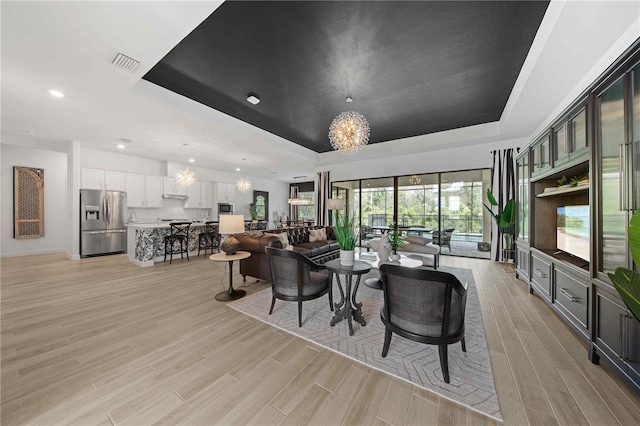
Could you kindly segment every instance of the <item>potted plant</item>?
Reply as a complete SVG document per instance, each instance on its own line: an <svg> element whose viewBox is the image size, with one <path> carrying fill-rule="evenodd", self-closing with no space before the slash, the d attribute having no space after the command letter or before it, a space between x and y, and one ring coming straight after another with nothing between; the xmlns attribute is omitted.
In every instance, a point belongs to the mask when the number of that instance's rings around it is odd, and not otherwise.
<svg viewBox="0 0 640 426"><path fill-rule="evenodd" d="M258 219L258 214L256 209L255 204L250 204L249 207L249 212L253 221Z"/></svg>
<svg viewBox="0 0 640 426"><path fill-rule="evenodd" d="M638 321L640 321L640 273L623 267L617 267L614 274L608 274L620 296ZM629 247L634 261L636 265L640 265L640 209L633 216L628 227L628 231Z"/></svg>
<svg viewBox="0 0 640 426"><path fill-rule="evenodd" d="M355 248L358 242L358 237L354 227L354 217L349 218L345 212L344 216L342 213L338 212L336 219L336 224L334 227L334 232L340 248L340 256L341 264L347 266L353 266L355 255Z"/></svg>
<svg viewBox="0 0 640 426"><path fill-rule="evenodd" d="M393 261L396 261L400 259L400 257L397 253L398 248L403 245L406 241L404 237L403 238L401 234L397 227L396 223L388 225L393 229L389 233L389 241L391 248L392 254L389 258Z"/></svg>
<svg viewBox="0 0 640 426"><path fill-rule="evenodd" d="M514 246L515 222L515 211L514 207L515 199L509 199L505 205L504 209L500 210L500 206L493 195L490 189L487 189L487 197L491 205L491 207L485 204L484 205L494 218L499 229L504 236L504 248L508 250L513 250ZM498 212L494 214L493 207L498 207Z"/></svg>

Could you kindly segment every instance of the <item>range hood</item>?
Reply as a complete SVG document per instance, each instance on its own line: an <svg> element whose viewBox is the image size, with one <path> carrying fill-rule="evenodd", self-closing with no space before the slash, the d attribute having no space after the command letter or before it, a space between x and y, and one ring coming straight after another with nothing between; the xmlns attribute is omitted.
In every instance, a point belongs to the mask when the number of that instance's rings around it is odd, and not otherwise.
<svg viewBox="0 0 640 426"><path fill-rule="evenodd" d="M162 197L165 199L171 199L188 200L189 198L188 196L183 194L179 194L163 193Z"/></svg>

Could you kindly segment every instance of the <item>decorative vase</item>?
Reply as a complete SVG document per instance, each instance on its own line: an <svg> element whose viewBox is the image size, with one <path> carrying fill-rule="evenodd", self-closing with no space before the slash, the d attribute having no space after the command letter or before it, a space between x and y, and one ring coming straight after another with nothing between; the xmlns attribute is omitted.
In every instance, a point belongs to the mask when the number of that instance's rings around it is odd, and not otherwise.
<svg viewBox="0 0 640 426"><path fill-rule="evenodd" d="M401 256L400 255L396 253L393 253L389 255L389 260L393 262L399 262L401 258Z"/></svg>
<svg viewBox="0 0 640 426"><path fill-rule="evenodd" d="M345 266L354 266L355 251L353 250L340 250L340 263Z"/></svg>
<svg viewBox="0 0 640 426"><path fill-rule="evenodd" d="M378 245L378 249L377 251L379 260L382 261L388 261L391 250L390 242L389 241L388 234L383 234L380 239Z"/></svg>

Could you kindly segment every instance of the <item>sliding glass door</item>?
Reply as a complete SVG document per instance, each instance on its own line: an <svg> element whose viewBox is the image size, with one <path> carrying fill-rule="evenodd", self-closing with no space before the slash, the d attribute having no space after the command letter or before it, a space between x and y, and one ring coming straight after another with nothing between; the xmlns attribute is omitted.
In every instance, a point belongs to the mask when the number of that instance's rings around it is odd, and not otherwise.
<svg viewBox="0 0 640 426"><path fill-rule="evenodd" d="M369 179L332 183L332 198L342 197L345 201L345 211L354 216L356 225L360 231L362 247L370 239L380 235L396 223L405 235L417 235L429 238L436 244L441 245L441 253L461 256L489 258L489 253L478 251L478 242L490 242L491 225L489 216L483 214L483 199L490 182L490 169L477 170Z"/></svg>

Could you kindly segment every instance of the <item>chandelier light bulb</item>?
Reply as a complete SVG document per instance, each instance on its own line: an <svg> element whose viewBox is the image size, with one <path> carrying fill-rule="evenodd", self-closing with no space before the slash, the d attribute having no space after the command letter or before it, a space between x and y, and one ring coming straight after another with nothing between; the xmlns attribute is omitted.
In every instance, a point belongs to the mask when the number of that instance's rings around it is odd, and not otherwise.
<svg viewBox="0 0 640 426"><path fill-rule="evenodd" d="M420 184L421 180L421 178L420 177L416 175L411 175L409 179L409 183L412 185L416 185Z"/></svg>
<svg viewBox="0 0 640 426"><path fill-rule="evenodd" d="M187 168L186 168L182 170L181 170L176 173L176 183L182 186L187 187L188 187L195 182L196 178L195 174Z"/></svg>
<svg viewBox="0 0 640 426"><path fill-rule="evenodd" d="M241 192L246 193L250 191L252 187L251 183L248 179L244 178L239 178L236 184L237 189Z"/></svg>
<svg viewBox="0 0 640 426"><path fill-rule="evenodd" d="M369 122L359 113L352 111L342 113L335 118L331 124L329 130L329 137L332 147L336 150L346 154L352 154L358 151L368 143L370 134Z"/></svg>

